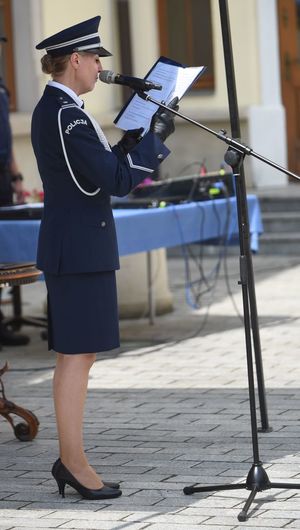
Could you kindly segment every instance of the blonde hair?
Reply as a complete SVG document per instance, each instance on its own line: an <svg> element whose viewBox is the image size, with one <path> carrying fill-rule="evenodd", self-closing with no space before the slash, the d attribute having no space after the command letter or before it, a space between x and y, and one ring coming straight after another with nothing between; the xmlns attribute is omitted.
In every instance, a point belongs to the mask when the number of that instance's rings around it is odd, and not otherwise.
<svg viewBox="0 0 300 530"><path fill-rule="evenodd" d="M64 73L67 67L67 64L69 60L71 55L70 54L57 57L53 57L49 54L45 54L41 59L42 71L47 74L51 74L53 78Z"/></svg>

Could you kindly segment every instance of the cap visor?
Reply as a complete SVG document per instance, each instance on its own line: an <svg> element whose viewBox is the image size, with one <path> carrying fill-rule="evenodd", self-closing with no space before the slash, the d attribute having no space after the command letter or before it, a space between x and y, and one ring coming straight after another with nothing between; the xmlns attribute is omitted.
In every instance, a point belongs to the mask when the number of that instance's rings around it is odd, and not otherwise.
<svg viewBox="0 0 300 530"><path fill-rule="evenodd" d="M94 47L96 48L92 48L83 50L81 50L85 52L98 54L100 58L101 57L112 56L112 54L104 48L102 47ZM79 49L78 51L80 51Z"/></svg>
<svg viewBox="0 0 300 530"><path fill-rule="evenodd" d="M102 47L100 47L99 56L101 57L112 56L112 53L111 53L104 48Z"/></svg>

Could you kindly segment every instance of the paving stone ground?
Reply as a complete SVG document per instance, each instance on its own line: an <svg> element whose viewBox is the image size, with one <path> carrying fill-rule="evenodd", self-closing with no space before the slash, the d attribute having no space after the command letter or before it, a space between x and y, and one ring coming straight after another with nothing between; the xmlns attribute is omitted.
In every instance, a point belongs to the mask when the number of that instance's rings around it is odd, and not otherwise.
<svg viewBox="0 0 300 530"><path fill-rule="evenodd" d="M51 391L54 354L48 351L38 328L26 326L22 330L31 335L30 346L15 348L3 348L0 353L1 365L7 358L12 369L3 377L8 398L33 411L41 421L38 435L31 443L16 440L8 423L0 417L0 530L47 529L179 530L300 529L300 491L296 489L271 489L257 494L248 521L242 523L236 518L249 494L245 489L185 496L182 487L193 484L228 484L244 482L253 461L251 441L244 330L241 320L242 309L237 253L227 259L227 275L222 264L216 287L199 298L200 308L192 308L185 302L184 261L176 258L168 260L170 282L175 308L172 313L157 317L155 325L150 326L147 319L121 321L122 348L106 356L99 355L91 373L85 423L85 444L91 464L107 479L122 481L123 496L113 501L97 502L83 500L69 487L65 499L61 499L49 471L58 451ZM300 484L300 257L284 256L253 256L269 422L273 431L259 434L260 457L271 481ZM45 294L44 285L40 282L22 288L24 315L42 315ZM216 272L217 256L211 255L203 260L205 276L211 283ZM8 302L4 307L6 315L10 315L11 307ZM200 274L194 264L193 278ZM200 289L204 290L208 287L203 281ZM232 293L229 297L228 284Z"/></svg>

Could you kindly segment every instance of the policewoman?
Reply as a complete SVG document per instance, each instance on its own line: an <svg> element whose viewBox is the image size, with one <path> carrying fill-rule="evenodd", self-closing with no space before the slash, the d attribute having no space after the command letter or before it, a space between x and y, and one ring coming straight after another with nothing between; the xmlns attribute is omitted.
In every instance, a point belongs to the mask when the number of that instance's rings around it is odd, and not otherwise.
<svg viewBox="0 0 300 530"><path fill-rule="evenodd" d="M100 15L58 32L35 47L47 51L41 60L43 71L52 77L34 111L32 119L32 143L45 193L43 217L41 223L38 246L37 265L44 272L48 295L49 347L57 353L53 387L60 456L53 465L52 472L63 497L66 483L79 492L84 498L98 500L118 497L121 493L118 483L106 483L88 463L83 446L82 426L89 371L96 358L96 353L119 347L118 317L115 272L120 267L114 222L110 202L110 195L124 196L146 177L152 174L169 153L163 142L175 129L172 114L167 111L157 112L152 120L150 131L141 138L140 130L127 132L116 146L111 147L98 123L84 108L80 95L93 90L102 67L99 58L111 55L101 44L98 28Z"/></svg>

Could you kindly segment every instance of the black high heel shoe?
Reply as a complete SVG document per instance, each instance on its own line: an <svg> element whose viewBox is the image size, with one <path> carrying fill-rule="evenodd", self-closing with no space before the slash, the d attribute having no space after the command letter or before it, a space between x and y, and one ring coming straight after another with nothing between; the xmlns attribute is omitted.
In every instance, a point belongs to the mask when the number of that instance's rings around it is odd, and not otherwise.
<svg viewBox="0 0 300 530"><path fill-rule="evenodd" d="M115 489L119 489L121 484L114 482L103 481L104 486ZM62 463L60 458L58 458L53 465L52 470L52 474L54 477L54 473L58 465L62 464Z"/></svg>
<svg viewBox="0 0 300 530"><path fill-rule="evenodd" d="M116 498L122 495L122 491L119 489L109 487L105 484L102 488L96 489L90 489L86 487L79 483L75 477L73 476L60 460L55 462L52 468L52 474L56 481L58 486L59 492L64 499L65 495L65 485L68 484L81 494L83 498L91 500L102 500L107 499Z"/></svg>

